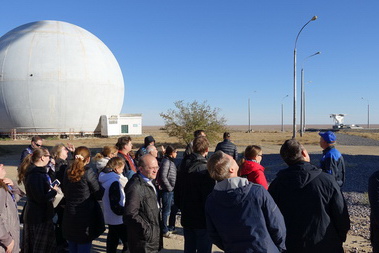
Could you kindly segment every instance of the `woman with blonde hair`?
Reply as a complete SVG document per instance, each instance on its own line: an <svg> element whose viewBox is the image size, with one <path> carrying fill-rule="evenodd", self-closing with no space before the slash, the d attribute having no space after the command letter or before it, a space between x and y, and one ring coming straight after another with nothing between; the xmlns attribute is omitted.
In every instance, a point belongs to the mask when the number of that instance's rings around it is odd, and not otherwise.
<svg viewBox="0 0 379 253"><path fill-rule="evenodd" d="M268 185L264 172L265 168L261 165L260 164L261 161L263 156L261 147L260 147L256 145L250 145L248 146L247 146L244 153L244 157L242 160L240 168L240 176L242 177L246 177L250 182L262 185L266 190L268 189Z"/></svg>
<svg viewBox="0 0 379 253"><path fill-rule="evenodd" d="M55 161L55 178L59 180L59 182L63 183L64 174L65 174L69 164L68 159L69 161L69 154L72 159L72 153L71 155L72 150L75 150L74 146L69 144L66 146L62 143L61 143L54 146L51 151L51 154ZM58 218L55 224L55 229L57 244L58 252L62 251L62 250L68 246L67 241L63 238L62 227L63 217L65 202L65 198L63 198L55 209Z"/></svg>
<svg viewBox="0 0 379 253"><path fill-rule="evenodd" d="M7 252L18 253L20 249L20 226L17 207L17 202L23 193L13 181L6 177L6 172L3 164L0 164L0 236L0 252Z"/></svg>
<svg viewBox="0 0 379 253"><path fill-rule="evenodd" d="M23 220L24 224L23 233L23 253L34 252L56 252L56 244L53 221L54 211L53 203L52 202L57 194L58 186L52 187L52 183L46 168L51 159L49 151L43 148L33 150L33 153L24 158L23 162L20 166L18 175L19 181L24 183L27 197L27 201L23 211Z"/></svg>
<svg viewBox="0 0 379 253"><path fill-rule="evenodd" d="M104 190L99 184L95 173L88 165L90 162L90 150L86 147L82 146L77 148L74 153L74 161L68 169L64 176L62 187L62 189L65 195L66 203L63 219L63 237L68 240L69 246L69 250L71 253L80 252L91 252L92 241L103 233L105 229L103 216L101 208L97 200L101 200Z"/></svg>
<svg viewBox="0 0 379 253"><path fill-rule="evenodd" d="M106 245L106 253L116 253L120 238L123 244L123 252L127 252L127 238L126 227L123 222L123 218L125 202L125 197L124 188L128 180L122 173L125 166L125 162L123 158L119 157L113 157L108 162L105 169L99 174L99 180L105 190L103 198L103 206L105 222L109 227Z"/></svg>
<svg viewBox="0 0 379 253"><path fill-rule="evenodd" d="M97 153L93 159L94 159L96 168L98 173L100 173L105 167L110 159L117 156L118 155L118 151L116 147L117 146L104 146L102 151L100 152L102 153Z"/></svg>

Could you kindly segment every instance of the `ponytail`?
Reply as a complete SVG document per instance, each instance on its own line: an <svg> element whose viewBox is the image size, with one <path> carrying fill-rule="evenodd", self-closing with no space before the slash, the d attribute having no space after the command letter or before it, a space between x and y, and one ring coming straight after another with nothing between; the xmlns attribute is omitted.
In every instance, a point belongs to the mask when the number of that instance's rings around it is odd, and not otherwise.
<svg viewBox="0 0 379 253"><path fill-rule="evenodd" d="M26 172L28 167L30 166L32 158L32 154L28 154L24 159L18 168L18 184L20 184L24 182Z"/></svg>
<svg viewBox="0 0 379 253"><path fill-rule="evenodd" d="M95 161L97 161L101 159L107 157L111 157L109 156L113 153L116 153L117 151L117 150L116 146L104 146L102 151L101 153L97 153L94 158Z"/></svg>
<svg viewBox="0 0 379 253"><path fill-rule="evenodd" d="M69 169L67 170L68 178L71 182L76 182L80 181L83 176L85 172L85 168L86 162L90 157L90 152L88 148L83 146L81 146L76 149L74 153L74 157L75 157L74 161L71 165Z"/></svg>

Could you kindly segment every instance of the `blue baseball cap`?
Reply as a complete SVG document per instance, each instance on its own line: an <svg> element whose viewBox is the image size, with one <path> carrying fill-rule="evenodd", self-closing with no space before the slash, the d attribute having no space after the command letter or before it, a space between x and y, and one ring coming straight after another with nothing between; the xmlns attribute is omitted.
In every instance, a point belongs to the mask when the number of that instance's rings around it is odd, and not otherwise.
<svg viewBox="0 0 379 253"><path fill-rule="evenodd" d="M319 132L319 134L326 142L330 144L330 143L334 143L336 140L336 138L335 134L331 131L327 131L325 132Z"/></svg>

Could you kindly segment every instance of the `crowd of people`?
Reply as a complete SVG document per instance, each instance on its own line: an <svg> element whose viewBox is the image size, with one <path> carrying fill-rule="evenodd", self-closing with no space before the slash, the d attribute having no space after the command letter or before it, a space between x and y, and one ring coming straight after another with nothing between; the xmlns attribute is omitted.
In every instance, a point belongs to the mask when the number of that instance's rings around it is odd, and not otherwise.
<svg viewBox="0 0 379 253"><path fill-rule="evenodd" d="M0 163L0 252L73 252L91 252L92 242L107 230L106 252L117 252L118 244L122 242L122 252L159 252L163 246L163 238L170 238L175 231L176 215L180 210L184 239L184 252L211 252L213 244L226 252L313 252L334 253L343 252L343 245L350 227L348 210L341 188L345 182L345 166L343 157L336 147L336 136L332 131L320 132L320 146L324 152L319 167L311 164L308 152L297 139L286 140L280 150L280 155L288 167L280 171L272 182L268 185L261 162L263 157L262 147L250 144L240 156L229 132L224 133L222 142L218 143L213 154L209 155L210 145L204 130L196 130L192 142L188 144L181 161L177 161L177 149L169 144L158 153L154 137L147 136L142 147L134 154L132 139L128 136L119 137L115 146L106 146L91 159L91 153L88 147L58 144L52 148L51 153L43 145L43 139L37 135L33 137L30 145L21 154L17 183L6 177L4 166ZM371 206L371 232L373 251L379 253L379 171L369 178L369 198ZM17 201L25 195L27 200L19 219L17 210ZM22 239L20 243L20 221L23 225ZM19 184L25 185L25 193L19 188Z"/></svg>

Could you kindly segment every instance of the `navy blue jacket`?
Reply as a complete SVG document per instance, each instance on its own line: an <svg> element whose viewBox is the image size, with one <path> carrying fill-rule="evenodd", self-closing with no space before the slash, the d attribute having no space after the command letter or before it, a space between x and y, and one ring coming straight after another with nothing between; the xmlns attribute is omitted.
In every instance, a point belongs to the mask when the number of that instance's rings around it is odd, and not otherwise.
<svg viewBox="0 0 379 253"><path fill-rule="evenodd" d="M285 244L286 230L283 217L279 209L270 195L261 185L251 183L246 180L248 179L236 178L234 179L247 181L237 188L230 188L223 190L216 190L218 185L207 198L205 209L207 221L207 229L210 237L213 243L226 252L255 252L259 253L268 252L273 253L285 251ZM226 179L217 184L230 183L225 181L231 179Z"/></svg>
<svg viewBox="0 0 379 253"><path fill-rule="evenodd" d="M229 139L224 139L224 141L223 142L219 142L216 147L215 152L219 150L223 151L224 153L229 155L233 157L237 162L238 158L238 153L236 145L232 143Z"/></svg>
<svg viewBox="0 0 379 253"><path fill-rule="evenodd" d="M333 146L329 146L329 147L324 150L323 149L323 154L322 158L320 162L321 164L320 166L323 171L334 176L339 186L342 187L345 181L345 166L343 157L339 151Z"/></svg>

